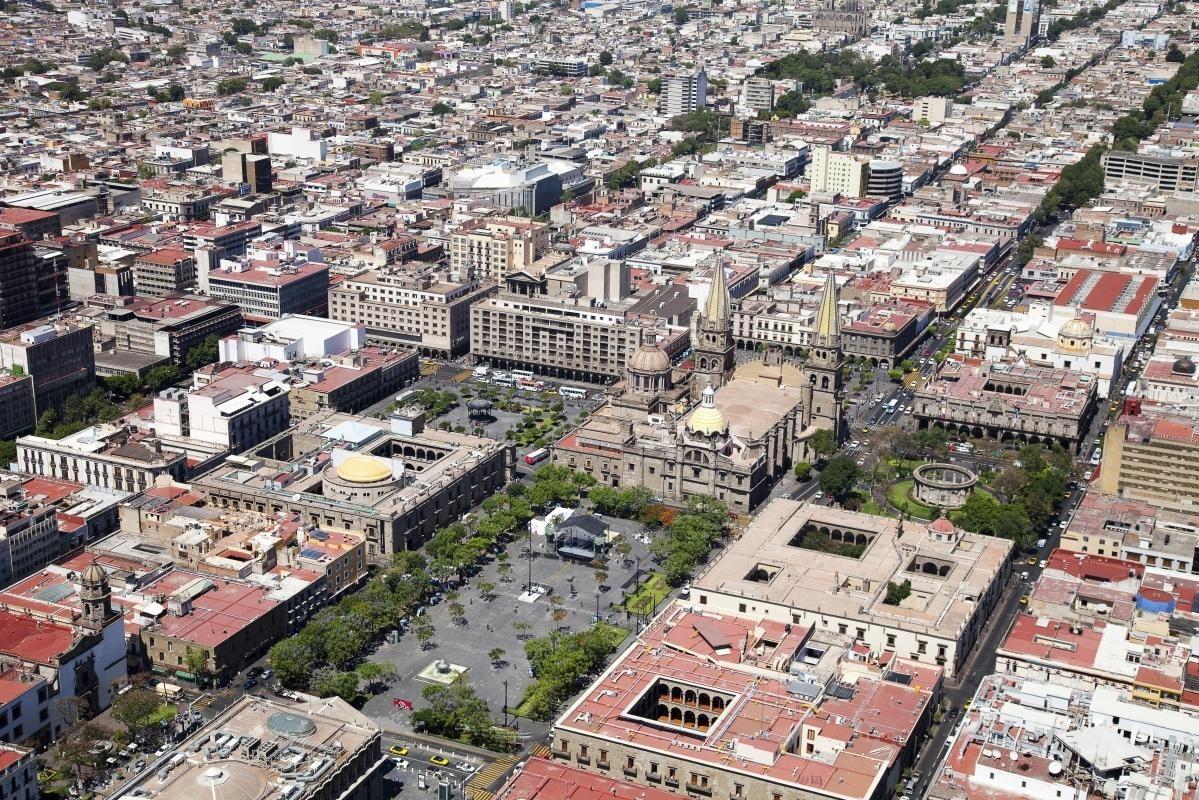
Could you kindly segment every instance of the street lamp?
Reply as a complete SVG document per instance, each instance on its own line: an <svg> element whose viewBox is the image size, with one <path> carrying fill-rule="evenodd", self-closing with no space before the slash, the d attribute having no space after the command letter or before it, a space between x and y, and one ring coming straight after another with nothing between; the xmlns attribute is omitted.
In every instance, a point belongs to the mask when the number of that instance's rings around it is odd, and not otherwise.
<svg viewBox="0 0 1199 800"><path fill-rule="evenodd" d="M507 727L507 717L508 695L508 679L503 679L504 695L504 701L502 710L503 712L503 723L504 727Z"/></svg>

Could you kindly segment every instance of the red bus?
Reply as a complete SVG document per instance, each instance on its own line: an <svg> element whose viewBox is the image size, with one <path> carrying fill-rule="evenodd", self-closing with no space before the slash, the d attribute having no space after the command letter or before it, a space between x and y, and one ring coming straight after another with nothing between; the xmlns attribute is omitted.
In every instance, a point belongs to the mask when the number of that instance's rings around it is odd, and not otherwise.
<svg viewBox="0 0 1199 800"><path fill-rule="evenodd" d="M549 457L550 453L547 448L540 448L530 452L524 456L524 460L527 465L534 465L544 460Z"/></svg>

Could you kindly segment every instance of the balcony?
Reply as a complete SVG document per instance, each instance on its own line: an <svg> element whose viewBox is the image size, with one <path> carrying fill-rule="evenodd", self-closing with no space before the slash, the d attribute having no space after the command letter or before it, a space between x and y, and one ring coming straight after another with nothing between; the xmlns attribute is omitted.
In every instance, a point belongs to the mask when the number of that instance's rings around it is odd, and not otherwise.
<svg viewBox="0 0 1199 800"><path fill-rule="evenodd" d="M687 783L686 789L689 794L694 794L708 797L712 796L713 792L711 786L702 786L698 784Z"/></svg>

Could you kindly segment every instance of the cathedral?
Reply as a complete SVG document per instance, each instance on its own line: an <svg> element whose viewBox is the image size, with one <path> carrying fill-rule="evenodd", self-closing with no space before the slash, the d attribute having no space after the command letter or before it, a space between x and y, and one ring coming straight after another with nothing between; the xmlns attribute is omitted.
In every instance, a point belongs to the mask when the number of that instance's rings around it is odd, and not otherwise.
<svg viewBox="0 0 1199 800"><path fill-rule="evenodd" d="M816 430L832 430L839 440L843 435L841 360L837 286L830 274L821 294L812 347L803 363L792 362L776 350L767 351L761 359L736 366L731 320L731 304L723 266L719 266L693 333L692 370L688 373L674 367L665 353L655 345L643 345L628 360L625 379L614 387L604 405L551 448L553 462L592 474L602 484L617 488L645 486L669 503L683 503L689 496L702 495L722 500L733 513L747 514L766 498L776 481L797 462L814 460L807 443Z"/></svg>

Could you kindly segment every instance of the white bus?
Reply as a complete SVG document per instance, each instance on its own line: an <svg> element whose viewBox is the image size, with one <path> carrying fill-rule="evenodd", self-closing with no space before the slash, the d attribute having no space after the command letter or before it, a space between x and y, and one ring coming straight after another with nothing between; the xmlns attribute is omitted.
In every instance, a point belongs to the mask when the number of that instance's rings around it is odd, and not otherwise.
<svg viewBox="0 0 1199 800"><path fill-rule="evenodd" d="M898 401L896 398L892 398L887 404L885 408L885 413L889 415L894 414L896 410L898 405Z"/></svg>
<svg viewBox="0 0 1199 800"><path fill-rule="evenodd" d="M588 394L586 390L577 387L563 386L558 389L559 396L565 399L583 400L587 398Z"/></svg>
<svg viewBox="0 0 1199 800"><path fill-rule="evenodd" d="M490 383L494 385L509 387L512 387L516 385L516 379L509 375L496 373L490 379Z"/></svg>
<svg viewBox="0 0 1199 800"><path fill-rule="evenodd" d="M535 375L532 371L524 370L512 370L511 374L514 378L519 379L523 378L530 379L534 379Z"/></svg>

